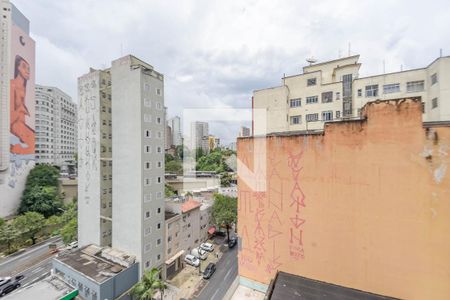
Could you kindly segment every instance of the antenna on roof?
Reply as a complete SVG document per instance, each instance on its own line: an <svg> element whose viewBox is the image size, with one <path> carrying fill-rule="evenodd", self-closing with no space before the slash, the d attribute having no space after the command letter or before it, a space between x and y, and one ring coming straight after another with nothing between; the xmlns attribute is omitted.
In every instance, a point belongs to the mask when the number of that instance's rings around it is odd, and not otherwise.
<svg viewBox="0 0 450 300"><path fill-rule="evenodd" d="M317 62L317 58L316 60L313 56L311 57L306 59L306 60L309 64L310 66L315 63Z"/></svg>

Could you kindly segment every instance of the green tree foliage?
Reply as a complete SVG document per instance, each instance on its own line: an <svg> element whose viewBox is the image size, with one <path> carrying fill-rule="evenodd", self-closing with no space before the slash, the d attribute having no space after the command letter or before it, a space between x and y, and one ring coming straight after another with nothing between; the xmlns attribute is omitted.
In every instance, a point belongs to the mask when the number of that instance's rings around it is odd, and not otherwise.
<svg viewBox="0 0 450 300"><path fill-rule="evenodd" d="M166 184L165 185L165 197L170 197L176 194L174 189L170 186Z"/></svg>
<svg viewBox="0 0 450 300"><path fill-rule="evenodd" d="M33 245L36 243L37 235L44 227L46 223L43 215L39 213L30 211L25 213L26 214L21 215L14 219L13 223L15 227L19 230L22 235L27 237L31 239Z"/></svg>
<svg viewBox="0 0 450 300"><path fill-rule="evenodd" d="M24 192L19 209L19 213L22 214L31 211L38 212L46 217L50 217L52 215L60 213L60 209L62 208L62 201L59 195L56 187L50 186L33 186Z"/></svg>
<svg viewBox="0 0 450 300"><path fill-rule="evenodd" d="M4 225L5 223L4 219L2 218L0 218L0 226Z"/></svg>
<svg viewBox="0 0 450 300"><path fill-rule="evenodd" d="M212 217L215 224L219 227L225 227L227 231L227 238L229 242L229 230L233 224L235 224L237 220L237 198L218 194L215 194L214 197L215 200L212 209Z"/></svg>
<svg viewBox="0 0 450 300"><path fill-rule="evenodd" d="M226 161L229 156L234 153L227 150L217 149L213 150L210 154L204 155L199 158L197 156L197 161L196 170L201 171L214 171L218 173L229 172L233 170L227 165Z"/></svg>
<svg viewBox="0 0 450 300"><path fill-rule="evenodd" d="M63 241L66 245L76 240L77 240L77 218L73 218L61 228L60 233Z"/></svg>
<svg viewBox="0 0 450 300"><path fill-rule="evenodd" d="M170 154L166 153L165 154L165 162L166 164L171 161L175 160L175 157Z"/></svg>
<svg viewBox="0 0 450 300"><path fill-rule="evenodd" d="M172 160L170 161L165 163L165 169L166 173L173 173L179 175L180 175L183 173L183 169L182 162L179 160Z"/></svg>
<svg viewBox="0 0 450 300"><path fill-rule="evenodd" d="M132 288L131 293L133 295L133 299L142 300L149 300L154 299L154 294L159 290L161 294L161 299L163 299L164 291L167 287L167 285L164 281L160 279L160 273L157 268L153 268L150 270L145 272L140 282L139 282Z"/></svg>
<svg viewBox="0 0 450 300"><path fill-rule="evenodd" d="M227 172L225 172L221 174L221 176L220 180L221 186L226 187L232 186L231 185L232 176Z"/></svg>
<svg viewBox="0 0 450 300"><path fill-rule="evenodd" d="M184 156L184 152L187 151L187 147L186 149L183 145L178 145L175 150L176 156L178 159L182 160Z"/></svg>
<svg viewBox="0 0 450 300"><path fill-rule="evenodd" d="M58 180L59 172L57 168L47 165L38 165L30 171L30 174L28 175L20 206L18 212L20 214L30 211L38 212L42 214L46 217L59 213L60 209L62 206L62 201L58 191Z"/></svg>
<svg viewBox="0 0 450 300"><path fill-rule="evenodd" d="M13 243L17 241L17 240L20 236L20 231L15 227L13 223L4 223L4 224L0 226L0 244L8 246L7 247L8 253L11 252Z"/></svg>

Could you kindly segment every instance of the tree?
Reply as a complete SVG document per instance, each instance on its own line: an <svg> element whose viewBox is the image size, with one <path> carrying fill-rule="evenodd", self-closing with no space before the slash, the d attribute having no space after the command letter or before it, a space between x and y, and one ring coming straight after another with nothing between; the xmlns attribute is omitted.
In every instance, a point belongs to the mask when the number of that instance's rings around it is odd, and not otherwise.
<svg viewBox="0 0 450 300"><path fill-rule="evenodd" d="M183 167L181 161L177 160L172 160L170 161L165 163L165 171L168 173L174 173L178 175L182 174L183 170Z"/></svg>
<svg viewBox="0 0 450 300"><path fill-rule="evenodd" d="M62 201L60 196L59 196L57 188L52 186L34 186L30 188L23 194L21 203L20 204L18 212L21 214L31 211L37 212L41 214L45 217L49 217L52 215L60 213L62 206Z"/></svg>
<svg viewBox="0 0 450 300"><path fill-rule="evenodd" d="M232 177L228 172L224 172L223 174L222 172L220 179L220 183L222 187L227 187L231 186L231 183Z"/></svg>
<svg viewBox="0 0 450 300"><path fill-rule="evenodd" d="M229 242L229 230L232 225L236 223L237 219L237 198L218 194L214 195L215 200L212 209L212 217L215 224L219 227L225 227L227 231L227 239Z"/></svg>
<svg viewBox="0 0 450 300"><path fill-rule="evenodd" d="M51 186L58 187L58 181L59 173L58 169L52 166L46 165L36 165L30 172L27 178L26 182L25 189L34 187L35 186Z"/></svg>
<svg viewBox="0 0 450 300"><path fill-rule="evenodd" d="M141 281L134 285L130 293L138 300L149 300L154 299L153 297L156 291L160 291L161 295L161 299L163 299L164 291L167 287L167 285L164 281L160 279L160 272L157 268L153 268L150 270L145 272L142 277Z"/></svg>
<svg viewBox="0 0 450 300"><path fill-rule="evenodd" d="M5 224L5 222L3 218L0 218L0 227Z"/></svg>
<svg viewBox="0 0 450 300"><path fill-rule="evenodd" d="M61 236L63 241L66 245L76 240L77 240L77 234L78 230L77 225L77 218L72 218L68 223L64 225L60 231Z"/></svg>
<svg viewBox="0 0 450 300"><path fill-rule="evenodd" d="M0 227L0 244L6 244L8 252L12 251L11 250L12 243L17 240L17 239L20 235L20 231L15 227L13 223L6 223L1 226Z"/></svg>
<svg viewBox="0 0 450 300"><path fill-rule="evenodd" d="M16 228L24 235L29 237L32 241L33 246L36 243L37 235L45 226L45 219L43 215L39 213L35 212L27 212L23 215L21 215L14 219L13 223Z"/></svg>
<svg viewBox="0 0 450 300"><path fill-rule="evenodd" d="M165 197L170 197L176 194L174 189L170 186L166 184L165 185Z"/></svg>

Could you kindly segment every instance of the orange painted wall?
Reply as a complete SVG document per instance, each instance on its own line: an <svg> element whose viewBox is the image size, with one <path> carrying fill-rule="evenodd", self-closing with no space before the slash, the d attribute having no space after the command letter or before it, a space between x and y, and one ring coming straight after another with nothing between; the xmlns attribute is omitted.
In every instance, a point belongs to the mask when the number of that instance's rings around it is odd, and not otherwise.
<svg viewBox="0 0 450 300"><path fill-rule="evenodd" d="M266 159L262 158L264 138L243 138L238 140L238 159L252 171L257 170L255 177L267 178L266 191L258 192L248 185L251 180L238 163L238 233L242 239L242 249L239 253L239 275L268 285L278 270L348 287L394 297L410 299L450 299L450 127L423 128L420 100L409 99L367 104L363 111L367 118L363 121L340 122L327 124L324 135L268 136ZM266 175L260 173L261 165L265 161L267 165Z"/></svg>

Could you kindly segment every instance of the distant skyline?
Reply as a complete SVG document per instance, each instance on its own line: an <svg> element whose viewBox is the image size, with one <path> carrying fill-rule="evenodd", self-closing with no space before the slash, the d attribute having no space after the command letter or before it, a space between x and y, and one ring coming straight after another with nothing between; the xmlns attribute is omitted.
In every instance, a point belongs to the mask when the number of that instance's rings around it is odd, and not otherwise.
<svg viewBox="0 0 450 300"><path fill-rule="evenodd" d="M14 0L13 2L30 21L31 36L36 40L36 83L58 87L77 100L76 90L77 78L88 72L89 67L100 68L108 67L110 61L127 54L132 54L148 62L165 75L165 95L168 116L181 115L184 108L230 107L250 108L253 90L280 85L282 74L290 75L300 73L306 58L313 56L320 62L348 55L349 42L351 54L360 54L362 63L361 76L382 73L384 68L388 72L424 67L439 56L439 49L443 47L443 55L449 55L450 27L441 25L448 23L449 2L444 0L423 2L399 1L356 1L351 0L306 2L300 1L241 1L232 3L220 1L126 1L108 0L90 1ZM211 126L211 132L228 140L237 135L240 126L249 124L229 124L229 126Z"/></svg>

